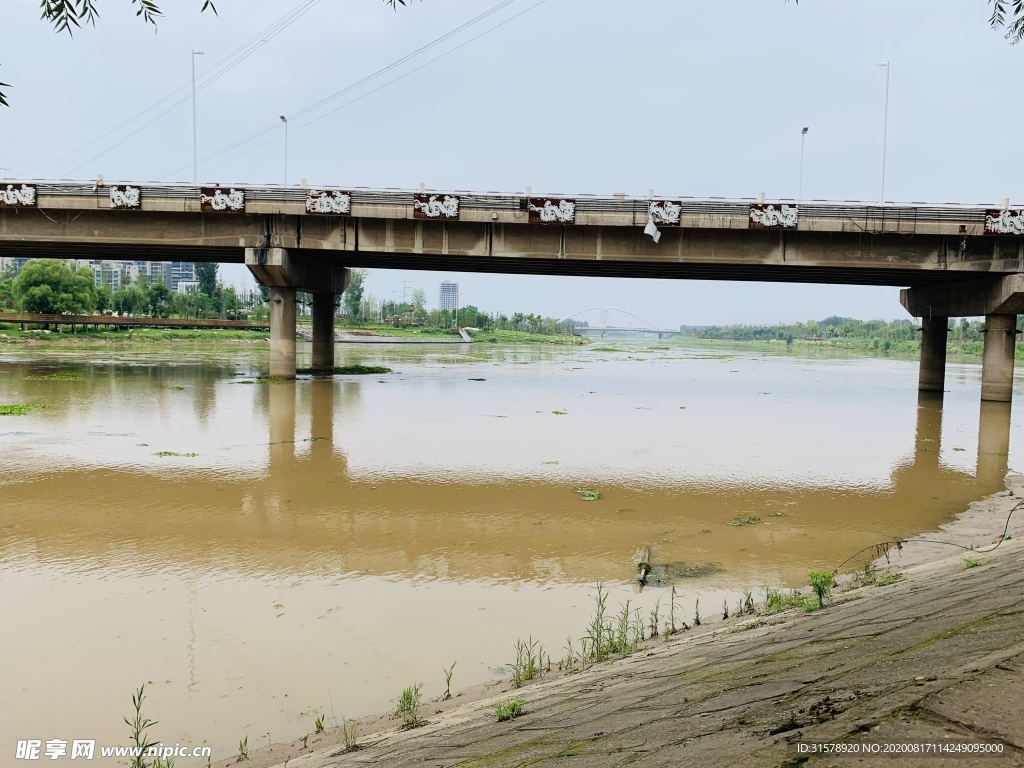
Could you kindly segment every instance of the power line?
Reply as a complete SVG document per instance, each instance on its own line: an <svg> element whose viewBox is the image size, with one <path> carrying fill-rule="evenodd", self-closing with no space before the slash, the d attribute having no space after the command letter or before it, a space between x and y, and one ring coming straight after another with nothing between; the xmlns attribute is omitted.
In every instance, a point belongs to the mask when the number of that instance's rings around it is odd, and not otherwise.
<svg viewBox="0 0 1024 768"><path fill-rule="evenodd" d="M200 75L201 91L254 53L317 5L322 0L302 0L297 6L258 32L214 64ZM31 170L25 175L30 176L39 170L76 154L135 122L174 98L179 97L173 104L143 126L126 137L62 175L66 176L88 163L104 155L188 100L191 86L189 81L125 120L90 141ZM253 10L263 0L258 0L245 11L236 21ZM207 42L217 38L236 22L232 22L228 27L211 37Z"/></svg>
<svg viewBox="0 0 1024 768"><path fill-rule="evenodd" d="M544 4L548 0L540 0L533 5L474 36L443 53L363 94L337 107L294 128L290 132L294 134L364 99L446 57ZM301 111L297 115L305 115L317 107L327 103L388 71L398 64L396 62L331 96ZM255 133L245 139L215 152L204 158L200 165L205 161L214 159L233 149L267 134L277 125ZM276 142L277 136L217 163L204 167L215 168ZM493 12L518 0L506 0L481 17L485 18ZM437 41L421 48L418 52L427 50L439 42L450 37L452 33L448 33ZM459 29L464 29L481 18L462 25ZM398 61L406 61L416 54L411 54ZM166 175L172 175L184 169L179 168Z"/></svg>
<svg viewBox="0 0 1024 768"><path fill-rule="evenodd" d="M480 22L519 0L503 0L496 5L407 55L370 74L327 97L289 116L291 120L295 120L352 91L425 52ZM203 158L203 161L210 160L234 149L240 147L278 130L278 124L274 123L215 151ZM186 168L177 168L164 174L160 174L161 178L179 173Z"/></svg>

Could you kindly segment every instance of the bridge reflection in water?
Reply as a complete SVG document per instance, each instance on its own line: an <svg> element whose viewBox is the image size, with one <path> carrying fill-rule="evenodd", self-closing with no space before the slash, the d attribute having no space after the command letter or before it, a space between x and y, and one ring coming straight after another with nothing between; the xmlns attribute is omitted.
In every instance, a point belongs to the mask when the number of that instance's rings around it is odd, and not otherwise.
<svg viewBox="0 0 1024 768"><path fill-rule="evenodd" d="M630 578L634 548L650 543L661 561L716 564L723 576L711 582L761 584L765 579L800 580L810 565L839 562L855 550L893 536L907 537L934 528L982 496L1001 490L1007 466L1010 429L1010 404L982 402L975 473L940 462L943 411L941 396L919 393L914 454L894 463L888 484L851 482L834 486L781 479L776 485L682 481L666 486L601 484L606 499L596 505L577 502L566 479L521 479L479 474L462 482L403 475L401 466L349 471L344 426L361 407L363 382L322 380L270 383L254 394L267 423L266 470L258 474L192 471L186 476L124 470L72 468L39 478L15 481L4 487L5 506L18 538L46 542L40 553L48 557L84 557L100 565L128 546L150 566L231 569L243 574L327 568L332 574L400 574L410 578L435 577L587 583ZM195 405L201 418L213 407L214 388L197 385ZM749 514L760 516L764 524L738 530L722 523ZM15 544L11 528L0 533L0 542ZM400 432L380 439L386 445L404 439ZM444 445L425 447L443 457ZM843 441L843 435L830 435L822 441ZM58 489L75 487L73 499Z"/></svg>
<svg viewBox="0 0 1024 768"><path fill-rule="evenodd" d="M799 579L810 557L838 558L885 536L909 536L943 521L936 508L960 510L982 496L1002 490L1007 467L1010 436L1010 403L981 402L977 465L974 475L941 463L943 396L922 391L918 396L914 454L893 465L890 488L841 489L780 486L769 493L780 518L741 542L721 541L717 547L699 533L744 510L765 508L765 489L683 487L669 490L670 503L646 520L647 494L628 491L616 506L568 504L564 488L508 480L452 486L382 475L376 480L349 479L345 455L334 434L336 399L349 408L359 395L359 385L320 380L305 384L283 382L268 386L269 472L244 493L246 509L259 510L266 524L319 550L328 542L347 570L420 576L515 579L551 577L586 582L628 577L633 546L645 543L645 531L673 522L686 529L657 548L658 556L692 563L711 559L732 578L748 578L767 569ZM296 412L308 408L309 437L296 439ZM931 526L920 527L922 518L931 518Z"/></svg>

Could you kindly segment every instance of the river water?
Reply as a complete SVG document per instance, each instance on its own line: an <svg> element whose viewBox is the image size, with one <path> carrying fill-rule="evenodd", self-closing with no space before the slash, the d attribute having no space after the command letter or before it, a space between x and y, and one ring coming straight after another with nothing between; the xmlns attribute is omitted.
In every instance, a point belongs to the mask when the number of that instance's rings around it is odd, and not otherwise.
<svg viewBox="0 0 1024 768"><path fill-rule="evenodd" d="M0 349L0 403L45 405L20 416L0 416L0 592L5 670L0 683L0 750L7 756L20 739L83 738L126 744L131 691L148 680L147 714L160 722L152 734L167 743L211 743L215 759L229 756L247 733L251 746L312 732L315 712L351 717L387 710L407 684L424 681L427 698L444 692L442 668L456 662L453 691L502 675L517 639L533 635L559 659L568 634L578 639L591 612L595 583L608 584L612 608L628 598L646 613L660 599L663 618L673 580L687 621L698 598L705 617L752 588L801 585L809 569L831 569L864 546L935 529L977 498L1001 489L1003 474L1019 457L1022 436L1005 406L979 406L980 365L951 362L944 401L917 396L917 361L824 352L813 356L729 347L689 347L680 342L613 342L575 349L550 346L338 346L339 364L386 365L395 373L265 383L266 345L83 345L56 352L41 345ZM634 552L650 545L660 581L640 592L634 582ZM598 490L601 499L585 502L575 489Z"/></svg>

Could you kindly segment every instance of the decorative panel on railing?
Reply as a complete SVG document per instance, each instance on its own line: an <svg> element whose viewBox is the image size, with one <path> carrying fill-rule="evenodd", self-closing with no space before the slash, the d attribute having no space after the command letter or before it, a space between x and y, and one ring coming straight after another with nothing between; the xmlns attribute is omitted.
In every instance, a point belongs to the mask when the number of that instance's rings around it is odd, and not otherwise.
<svg viewBox="0 0 1024 768"><path fill-rule="evenodd" d="M656 225L678 226L681 222L681 217L682 205L681 201L652 201L649 206L649 220L653 221Z"/></svg>
<svg viewBox="0 0 1024 768"><path fill-rule="evenodd" d="M423 194L414 194L414 217L419 218L442 219L459 219L459 198L451 195Z"/></svg>
<svg viewBox="0 0 1024 768"><path fill-rule="evenodd" d="M750 205L749 220L749 229L796 229L798 221L798 207L784 204L766 204L759 203Z"/></svg>
<svg viewBox="0 0 1024 768"><path fill-rule="evenodd" d="M112 185L110 188L110 207L113 209L125 209L136 210L141 209L141 191L139 187L128 185Z"/></svg>
<svg viewBox="0 0 1024 768"><path fill-rule="evenodd" d="M1008 209L988 209L985 213L985 234L991 234L1024 235L1024 211Z"/></svg>
<svg viewBox="0 0 1024 768"><path fill-rule="evenodd" d="M570 224L575 223L576 205L575 200L540 198L529 198L526 202L526 208L529 213L529 222L534 223L555 223Z"/></svg>
<svg viewBox="0 0 1024 768"><path fill-rule="evenodd" d="M309 190L306 194L306 211L311 214L334 215L342 215L351 213L351 194L347 192L319 190Z"/></svg>
<svg viewBox="0 0 1024 768"><path fill-rule="evenodd" d="M227 193L217 187L202 187L200 193L201 210L205 212L244 212L245 204L245 190L230 188Z"/></svg>
<svg viewBox="0 0 1024 768"><path fill-rule="evenodd" d="M16 185L12 184L8 184L0 190L0 207L36 207L37 203L36 186L24 184Z"/></svg>

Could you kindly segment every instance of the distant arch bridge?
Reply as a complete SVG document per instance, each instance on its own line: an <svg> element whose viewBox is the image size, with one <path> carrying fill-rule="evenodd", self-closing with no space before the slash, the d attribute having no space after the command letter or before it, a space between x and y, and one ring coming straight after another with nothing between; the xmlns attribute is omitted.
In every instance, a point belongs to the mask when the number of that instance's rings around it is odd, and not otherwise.
<svg viewBox="0 0 1024 768"><path fill-rule="evenodd" d="M611 338L616 337L655 337L659 339L679 335L681 331L660 328L657 324L631 311L614 307L591 307L576 312L560 320L559 324L579 319L586 314L595 313L596 323L586 318L586 325L575 325L573 330L576 334L587 337ZM612 313L628 318L623 319Z"/></svg>

